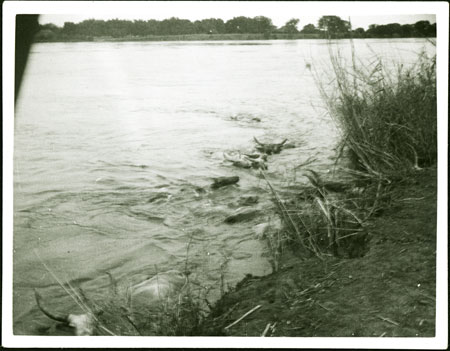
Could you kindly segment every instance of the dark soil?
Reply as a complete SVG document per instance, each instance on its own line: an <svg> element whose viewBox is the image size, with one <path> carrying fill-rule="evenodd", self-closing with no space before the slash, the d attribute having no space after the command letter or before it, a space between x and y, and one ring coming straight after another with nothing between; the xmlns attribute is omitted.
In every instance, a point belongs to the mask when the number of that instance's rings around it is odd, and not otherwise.
<svg viewBox="0 0 450 351"><path fill-rule="evenodd" d="M316 257L303 259L292 253L285 252L279 271L264 277L248 276L218 301L202 326L201 335L260 336L266 331L266 336L315 336L319 337L374 336L433 337L435 332L436 230L437 194L436 167L419 171L406 181L396 184L393 188L391 205L378 216L372 218L369 230L370 239L368 252L363 257L351 259L328 257L322 260ZM258 305L262 306L231 327L225 328Z"/></svg>

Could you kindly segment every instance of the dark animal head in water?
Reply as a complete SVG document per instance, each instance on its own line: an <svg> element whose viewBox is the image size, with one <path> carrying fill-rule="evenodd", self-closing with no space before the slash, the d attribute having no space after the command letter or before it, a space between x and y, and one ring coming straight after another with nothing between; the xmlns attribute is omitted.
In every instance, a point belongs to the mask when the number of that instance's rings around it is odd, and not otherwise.
<svg viewBox="0 0 450 351"><path fill-rule="evenodd" d="M223 186L234 184L238 182L239 181L239 177L237 176L233 176L229 177L223 177L213 178L213 183L211 186L211 188L215 189L219 188Z"/></svg>
<svg viewBox="0 0 450 351"><path fill-rule="evenodd" d="M172 300L175 296L179 296L187 283L187 276L179 271L173 270L156 274L153 277L131 287L127 291L130 307L137 310L142 306L148 307L161 305ZM67 314L51 312L42 305L42 297L35 289L35 296L38 308L48 317L53 320L74 328L74 334L78 336L94 335L94 333L99 324L94 312L92 312L86 305L84 309L87 313L79 314ZM111 282L116 292L116 283L110 274ZM114 334L104 327L103 329L113 336Z"/></svg>
<svg viewBox="0 0 450 351"><path fill-rule="evenodd" d="M284 140L280 143L262 143L255 138L254 136L254 140L257 145L256 148L259 151L265 153L269 155L272 154L276 154L280 152L282 150L283 146L287 141L287 139Z"/></svg>

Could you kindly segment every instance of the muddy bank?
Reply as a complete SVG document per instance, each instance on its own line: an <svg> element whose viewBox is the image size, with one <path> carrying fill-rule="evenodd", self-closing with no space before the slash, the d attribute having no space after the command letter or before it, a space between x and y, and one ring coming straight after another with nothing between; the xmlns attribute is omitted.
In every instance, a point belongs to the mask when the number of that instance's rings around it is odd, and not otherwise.
<svg viewBox="0 0 450 351"><path fill-rule="evenodd" d="M437 171L435 167L417 172L406 181L396 184L392 190L392 202L388 208L369 222L369 249L363 257L350 259L327 256L322 259L316 257L304 258L289 250L285 251L278 271L264 277L248 276L218 301L202 325L200 335L257 336L315 336L319 337L346 336L358 336L373 337L377 336L432 337L435 333L436 231L437 192ZM252 309L253 311L238 322L233 324Z"/></svg>

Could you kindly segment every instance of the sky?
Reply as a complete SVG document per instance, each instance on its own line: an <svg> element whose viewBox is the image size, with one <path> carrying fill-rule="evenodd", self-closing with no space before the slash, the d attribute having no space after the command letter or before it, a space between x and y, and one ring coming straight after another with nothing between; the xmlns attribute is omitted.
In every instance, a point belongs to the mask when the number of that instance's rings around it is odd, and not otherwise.
<svg viewBox="0 0 450 351"><path fill-rule="evenodd" d="M58 5L41 9L40 24L53 23L59 26L63 26L65 21L77 23L87 19L101 19L106 20L116 18L130 20L147 20L152 19L161 20L173 17L188 19L192 21L208 18L220 18L226 21L234 17L241 16L251 17L264 16L271 18L275 26L280 27L292 18L300 18L299 29L310 23L317 25L318 19L324 15L336 15L346 20L350 18L353 28L362 27L366 30L370 24L385 24L390 23L411 24L421 20L427 20L432 23L436 22L435 17L431 12L424 12L426 8L410 3L397 4L393 6L388 2L297 2L270 1L266 2L250 1L202 1L184 2L172 1L114 2L100 2L96 1L84 2L61 2L55 1ZM69 7L65 4L73 4Z"/></svg>

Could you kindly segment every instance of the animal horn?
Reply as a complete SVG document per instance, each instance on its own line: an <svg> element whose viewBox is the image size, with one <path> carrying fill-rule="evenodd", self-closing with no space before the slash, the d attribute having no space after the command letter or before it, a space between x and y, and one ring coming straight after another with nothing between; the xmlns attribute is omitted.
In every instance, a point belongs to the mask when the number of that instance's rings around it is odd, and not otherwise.
<svg viewBox="0 0 450 351"><path fill-rule="evenodd" d="M51 319L64 323L68 323L68 316L58 315L50 312L45 309L44 308L41 303L42 298L40 294L38 293L36 289L34 289L36 301L39 308L45 315Z"/></svg>
<svg viewBox="0 0 450 351"><path fill-rule="evenodd" d="M265 145L261 143L255 138L257 137L253 137L254 141L259 145L263 146Z"/></svg>
<svg viewBox="0 0 450 351"><path fill-rule="evenodd" d="M287 139L284 139L281 143L277 144L280 146L284 145L287 141Z"/></svg>
<svg viewBox="0 0 450 351"><path fill-rule="evenodd" d="M235 157L231 157L231 156L224 152L223 155L226 160L229 161L235 162L236 160L236 158Z"/></svg>

